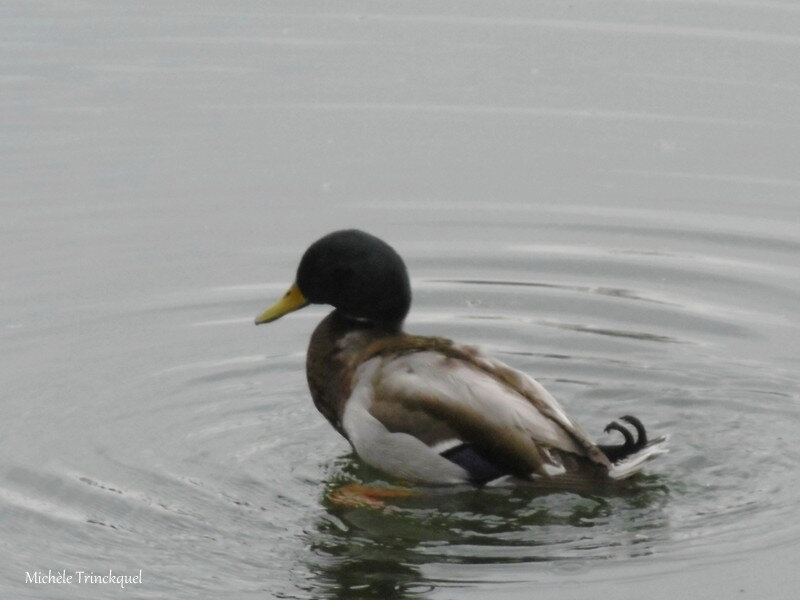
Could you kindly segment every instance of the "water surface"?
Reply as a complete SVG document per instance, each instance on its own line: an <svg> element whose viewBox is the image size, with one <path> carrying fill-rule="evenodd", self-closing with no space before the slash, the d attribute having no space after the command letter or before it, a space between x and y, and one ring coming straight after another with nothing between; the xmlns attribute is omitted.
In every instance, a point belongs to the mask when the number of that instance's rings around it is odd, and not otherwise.
<svg viewBox="0 0 800 600"><path fill-rule="evenodd" d="M74 570L144 574L125 594L145 598L531 598L792 597L799 583L800 517L797 435L800 430L800 267L798 56L800 11L793 3L616 1L600 3L301 2L171 3L7 2L0 10L1 295L3 299L0 419L0 596L19 598L117 598L124 592L112 585L25 584L25 571ZM611 419L633 412L655 433L671 433L673 448L627 488L595 494L537 494L529 490L449 490L393 503L388 510L337 506L327 496L344 483L390 483L360 463L311 405L304 381L304 353L308 337L326 309L312 307L264 328L252 327L252 317L286 289L304 247L325 232L355 225L387 239L407 259L415 295L407 329L475 343L536 378L594 435Z"/></svg>

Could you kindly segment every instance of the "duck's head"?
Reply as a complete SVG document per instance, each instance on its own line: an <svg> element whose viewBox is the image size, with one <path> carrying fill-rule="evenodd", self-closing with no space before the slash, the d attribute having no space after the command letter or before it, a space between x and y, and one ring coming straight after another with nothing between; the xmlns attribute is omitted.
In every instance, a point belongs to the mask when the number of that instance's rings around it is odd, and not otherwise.
<svg viewBox="0 0 800 600"><path fill-rule="evenodd" d="M388 244L376 237L358 230L341 230L329 234L316 241L306 250L299 264L295 282L281 299L257 317L255 321L257 325L271 322L290 312L297 310L312 303L333 305L343 316L371 323L376 326L389 329L399 329L410 307L411 293L407 270L401 258Z"/></svg>

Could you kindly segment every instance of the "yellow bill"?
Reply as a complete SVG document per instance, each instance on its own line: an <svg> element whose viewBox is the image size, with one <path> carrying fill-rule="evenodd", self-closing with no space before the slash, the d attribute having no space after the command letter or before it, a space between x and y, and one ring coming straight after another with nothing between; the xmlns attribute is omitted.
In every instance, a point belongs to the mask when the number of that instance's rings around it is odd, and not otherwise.
<svg viewBox="0 0 800 600"><path fill-rule="evenodd" d="M255 324L258 325L271 322L289 313L300 309L308 305L309 302L302 293L295 282L280 300L267 309L255 318Z"/></svg>

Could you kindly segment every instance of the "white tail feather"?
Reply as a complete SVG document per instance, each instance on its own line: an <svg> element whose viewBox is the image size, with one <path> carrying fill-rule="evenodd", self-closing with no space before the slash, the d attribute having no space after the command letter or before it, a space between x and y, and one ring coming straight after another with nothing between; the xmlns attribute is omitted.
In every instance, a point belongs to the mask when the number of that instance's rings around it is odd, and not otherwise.
<svg viewBox="0 0 800 600"><path fill-rule="evenodd" d="M616 480L620 480L628 478L641 470L646 462L658 455L664 454L668 452L667 442L670 436L663 436L649 442L644 448L616 463L614 463L609 471L609 477Z"/></svg>

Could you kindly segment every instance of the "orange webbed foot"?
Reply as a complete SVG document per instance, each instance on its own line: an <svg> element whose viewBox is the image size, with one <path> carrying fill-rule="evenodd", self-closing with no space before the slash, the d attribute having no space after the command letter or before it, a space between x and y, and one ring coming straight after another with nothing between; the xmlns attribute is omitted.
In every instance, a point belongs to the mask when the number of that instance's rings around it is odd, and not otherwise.
<svg viewBox="0 0 800 600"><path fill-rule="evenodd" d="M379 509L385 508L386 504L383 500L403 498L407 498L419 494L414 490L409 488L391 487L379 487L360 484L347 484L336 489L330 492L327 496L330 501L340 506L353 507L365 507Z"/></svg>

